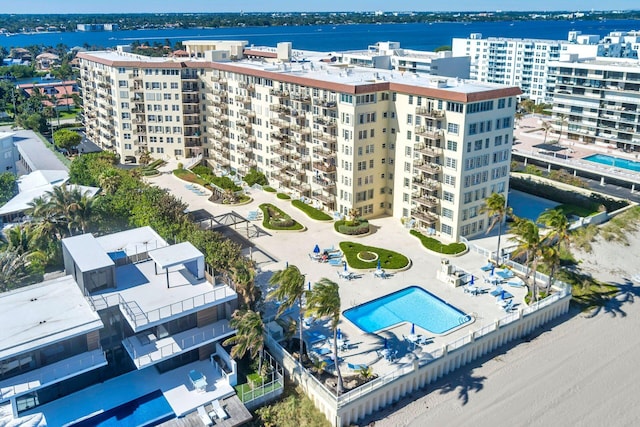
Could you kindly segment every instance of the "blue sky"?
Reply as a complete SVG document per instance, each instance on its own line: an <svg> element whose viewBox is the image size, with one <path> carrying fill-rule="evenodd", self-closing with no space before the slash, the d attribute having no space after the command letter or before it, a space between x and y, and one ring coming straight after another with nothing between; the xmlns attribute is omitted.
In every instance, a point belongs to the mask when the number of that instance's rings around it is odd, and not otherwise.
<svg viewBox="0 0 640 427"><path fill-rule="evenodd" d="M319 0L308 2L297 0L274 1L238 0L231 1L211 0L189 0L185 1L167 0L40 0L19 1L15 0L0 0L0 13L120 13L143 12L225 12L303 11L357 11L390 10L390 1L372 0ZM435 11L518 10L580 10L584 11L592 9L600 10L605 7L609 10L617 10L640 9L640 3L636 0L611 0L606 2L591 0L574 1L560 0L517 1L511 0L458 0L447 2L428 2L424 0L411 0L397 3L397 10Z"/></svg>

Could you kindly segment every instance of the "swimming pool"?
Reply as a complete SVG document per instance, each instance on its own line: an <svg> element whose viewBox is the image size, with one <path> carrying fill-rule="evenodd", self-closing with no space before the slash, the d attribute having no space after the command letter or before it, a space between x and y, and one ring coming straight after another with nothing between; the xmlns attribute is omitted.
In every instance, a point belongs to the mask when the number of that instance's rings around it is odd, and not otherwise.
<svg viewBox="0 0 640 427"><path fill-rule="evenodd" d="M123 427L155 426L170 419L176 418L174 412L160 390L151 393L92 417L73 424L73 427L114 427L118 426Z"/></svg>
<svg viewBox="0 0 640 427"><path fill-rule="evenodd" d="M435 334L442 334L460 326L470 321L471 317L427 291L416 286L412 286L401 290L344 311L343 315L349 320L365 332L370 333L385 329L403 322L413 323L418 326Z"/></svg>
<svg viewBox="0 0 640 427"><path fill-rule="evenodd" d="M510 190L508 197L508 205L512 210L514 215L521 218L529 219L536 221L540 214L547 209L551 209L559 205L559 203L530 194L515 190Z"/></svg>
<svg viewBox="0 0 640 427"><path fill-rule="evenodd" d="M605 165L612 166L623 169L632 170L630 171L640 172L640 162L633 161L612 156L601 154L596 154L585 157L584 160Z"/></svg>

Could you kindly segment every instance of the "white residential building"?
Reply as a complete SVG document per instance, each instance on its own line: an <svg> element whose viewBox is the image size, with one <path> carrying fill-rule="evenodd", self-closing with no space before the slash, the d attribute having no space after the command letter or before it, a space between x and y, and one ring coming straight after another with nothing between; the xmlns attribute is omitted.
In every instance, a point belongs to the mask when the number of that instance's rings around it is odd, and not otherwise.
<svg viewBox="0 0 640 427"><path fill-rule="evenodd" d="M562 130L568 139L588 143L620 148L626 150L640 152L640 76L640 61L631 59L602 58L592 59L580 59L575 56L568 55L561 57L561 61L550 63L554 71L552 76L556 81L553 107L554 125L557 131Z"/></svg>
<svg viewBox="0 0 640 427"><path fill-rule="evenodd" d="M583 35L577 31L571 31L567 40L555 40L484 37L479 33L473 33L467 38L453 38L452 43L453 56L469 56L471 60L470 78L485 82L490 82L518 86L523 90L522 98L532 100L538 103L551 103L555 84L550 77L549 63L559 59L562 53L576 54L581 58L592 58L602 56L620 57L634 54L630 44L621 37L610 36L601 41L598 35Z"/></svg>
<svg viewBox="0 0 640 427"><path fill-rule="evenodd" d="M87 134L104 147L113 148L124 159L138 157L141 149L148 149L153 156L191 157L201 155L216 172L233 170L244 176L252 167L264 173L274 186L297 197L309 198L319 208L347 215L352 208L367 218L389 215L411 221L418 227L440 231L446 240L486 230L486 215L479 214L479 206L492 191L506 193L516 98L519 88L414 73L332 65L323 61L291 62L291 44L283 42L274 52L244 51L251 59L229 61L229 51L207 51L202 59L145 58L124 51L79 53L85 100Z"/></svg>

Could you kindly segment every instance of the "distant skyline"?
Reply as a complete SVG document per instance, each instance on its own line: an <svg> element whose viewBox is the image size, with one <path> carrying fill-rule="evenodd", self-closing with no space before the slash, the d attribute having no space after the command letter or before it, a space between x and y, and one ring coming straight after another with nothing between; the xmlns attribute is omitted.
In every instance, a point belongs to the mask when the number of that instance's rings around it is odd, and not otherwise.
<svg viewBox="0 0 640 427"><path fill-rule="evenodd" d="M237 0L229 2L206 0L191 0L187 2L178 2L174 0L140 0L136 1L126 0L95 1L79 0L30 0L25 2L6 0L0 0L1 6L0 13L7 14L128 13L182 13L253 12L281 12L364 11L464 11L566 11L613 10L625 10L640 9L640 4L635 0L613 0L606 2L591 0L584 0L580 2L563 0L539 0L534 2L506 0L458 0L454 2L426 2L422 0L413 0L401 2L393 9L388 1L374 0L366 0L344 1L328 0L313 2L304 2L288 0L278 1Z"/></svg>

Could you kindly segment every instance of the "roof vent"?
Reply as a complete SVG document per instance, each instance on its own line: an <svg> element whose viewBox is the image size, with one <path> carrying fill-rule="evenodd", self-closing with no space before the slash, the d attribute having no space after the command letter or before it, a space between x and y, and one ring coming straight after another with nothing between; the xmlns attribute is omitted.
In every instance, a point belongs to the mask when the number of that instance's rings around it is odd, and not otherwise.
<svg viewBox="0 0 640 427"><path fill-rule="evenodd" d="M46 323L46 320L42 320L44 321L40 321L39 324L43 324Z"/></svg>
<svg viewBox="0 0 640 427"><path fill-rule="evenodd" d="M31 298L30 301L33 302L38 300L38 299L34 297L35 298Z"/></svg>

